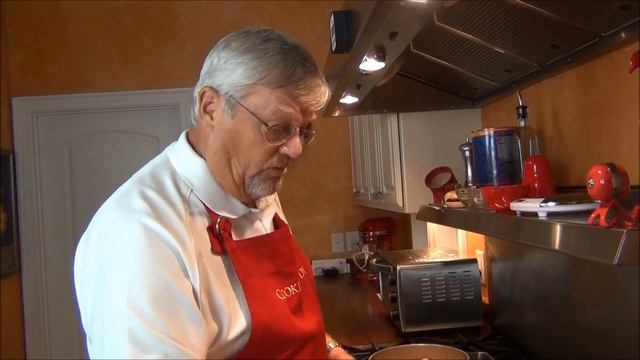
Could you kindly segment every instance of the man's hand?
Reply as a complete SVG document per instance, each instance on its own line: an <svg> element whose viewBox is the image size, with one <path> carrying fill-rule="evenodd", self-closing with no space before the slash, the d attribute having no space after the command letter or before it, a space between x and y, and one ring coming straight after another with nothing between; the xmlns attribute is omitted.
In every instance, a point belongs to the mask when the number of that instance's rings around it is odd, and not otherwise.
<svg viewBox="0 0 640 360"><path fill-rule="evenodd" d="M325 333L325 340L327 344L327 349L329 350L328 355L328 359L335 360L354 360L354 357L350 354L343 348L329 335Z"/></svg>
<svg viewBox="0 0 640 360"><path fill-rule="evenodd" d="M341 347L337 347L335 348L329 352L328 357L329 359L336 360L354 360L354 357Z"/></svg>

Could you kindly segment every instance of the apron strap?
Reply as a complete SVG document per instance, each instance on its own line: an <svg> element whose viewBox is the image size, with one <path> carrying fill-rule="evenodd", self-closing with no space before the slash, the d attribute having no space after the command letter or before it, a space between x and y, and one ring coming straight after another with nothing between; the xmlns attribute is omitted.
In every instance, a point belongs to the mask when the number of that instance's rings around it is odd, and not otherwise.
<svg viewBox="0 0 640 360"><path fill-rule="evenodd" d="M276 211L273 218L274 228L274 229L278 229L282 227L287 225L287 223L281 219L277 212Z"/></svg>

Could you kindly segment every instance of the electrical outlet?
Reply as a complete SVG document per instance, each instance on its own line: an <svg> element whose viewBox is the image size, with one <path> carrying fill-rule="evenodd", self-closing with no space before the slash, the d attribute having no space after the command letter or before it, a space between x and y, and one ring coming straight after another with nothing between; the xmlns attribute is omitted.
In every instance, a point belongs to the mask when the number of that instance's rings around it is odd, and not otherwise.
<svg viewBox="0 0 640 360"><path fill-rule="evenodd" d="M344 233L332 233L331 235L332 253L343 253L345 250L345 248Z"/></svg>
<svg viewBox="0 0 640 360"><path fill-rule="evenodd" d="M349 266L345 258L337 258L333 259L313 260L312 265L314 276L324 275L322 273L322 269L327 269L333 267L337 268L340 273L349 273L350 271Z"/></svg>
<svg viewBox="0 0 640 360"><path fill-rule="evenodd" d="M349 251L359 251L362 247L362 243L361 243L358 231L349 231L347 232L346 233L346 250Z"/></svg>
<svg viewBox="0 0 640 360"><path fill-rule="evenodd" d="M481 278L481 284L484 285L486 284L486 263L483 250L476 250L476 257L478 264L480 272Z"/></svg>

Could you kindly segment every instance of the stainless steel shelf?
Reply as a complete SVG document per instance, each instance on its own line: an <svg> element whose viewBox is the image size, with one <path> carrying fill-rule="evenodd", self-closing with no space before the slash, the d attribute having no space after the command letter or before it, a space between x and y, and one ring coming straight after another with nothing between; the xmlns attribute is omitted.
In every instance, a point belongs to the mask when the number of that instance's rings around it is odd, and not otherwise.
<svg viewBox="0 0 640 360"><path fill-rule="evenodd" d="M474 209L454 209L429 205L422 206L416 216L418 220L444 225L493 237L560 252L589 260L616 265L633 265L637 266L640 262L639 255L639 229L630 230L619 228L606 229L587 224L587 214L554 216L547 219L541 219L536 217L520 216L510 213L498 213Z"/></svg>

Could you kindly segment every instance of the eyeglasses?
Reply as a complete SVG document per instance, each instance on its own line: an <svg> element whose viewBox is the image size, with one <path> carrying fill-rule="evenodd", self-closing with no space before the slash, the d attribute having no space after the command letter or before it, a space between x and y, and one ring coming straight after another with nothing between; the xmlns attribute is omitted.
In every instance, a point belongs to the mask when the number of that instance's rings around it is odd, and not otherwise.
<svg viewBox="0 0 640 360"><path fill-rule="evenodd" d="M302 144L307 145L315 139L316 131L309 125L303 129L290 123L280 124L274 124L272 125L268 123L248 108L232 95L227 96L248 112L264 126L264 129L263 133L265 140L271 144L280 145L284 143L296 135L299 135Z"/></svg>

